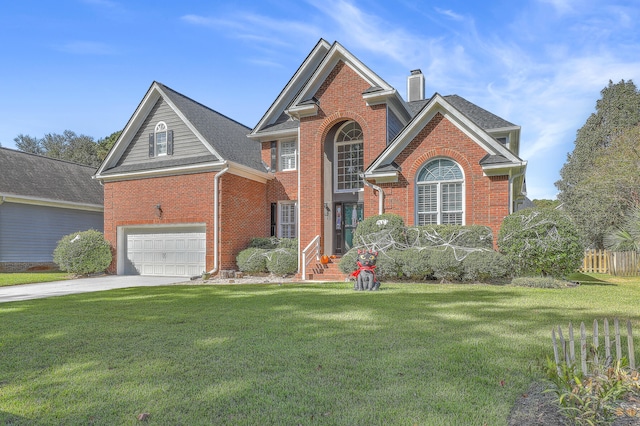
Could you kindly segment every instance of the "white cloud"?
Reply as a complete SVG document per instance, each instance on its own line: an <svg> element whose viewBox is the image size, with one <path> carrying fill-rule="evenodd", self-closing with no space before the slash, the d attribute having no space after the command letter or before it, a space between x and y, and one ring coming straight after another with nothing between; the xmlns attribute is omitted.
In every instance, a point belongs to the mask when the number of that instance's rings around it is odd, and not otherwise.
<svg viewBox="0 0 640 426"><path fill-rule="evenodd" d="M455 21L462 21L465 19L464 16L457 13L451 10L447 9L443 9L436 7L435 10L442 15L443 15Z"/></svg>

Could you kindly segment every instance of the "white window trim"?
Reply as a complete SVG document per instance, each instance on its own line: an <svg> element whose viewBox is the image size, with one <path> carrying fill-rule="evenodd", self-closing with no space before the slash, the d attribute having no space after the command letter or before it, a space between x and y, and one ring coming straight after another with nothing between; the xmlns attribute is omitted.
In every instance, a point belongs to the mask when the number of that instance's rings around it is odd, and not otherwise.
<svg viewBox="0 0 640 426"><path fill-rule="evenodd" d="M334 162L333 169L334 189L334 193L347 193L364 192L364 181L361 188L339 189L338 186L338 146L359 144L361 143L363 147L362 151L363 155L363 162L362 167L364 170L364 139L345 141L338 142L337 140L343 128L348 125L355 122L351 120L342 124L337 130L334 142Z"/></svg>
<svg viewBox="0 0 640 426"><path fill-rule="evenodd" d="M278 167L279 171L290 171L297 170L298 159L297 157L298 151L297 146L297 142L294 138L289 140L278 141ZM293 142L293 153L286 154L288 158L293 158L293 167L285 167L285 161L284 163L285 156L283 148L283 144L289 144Z"/></svg>
<svg viewBox="0 0 640 426"><path fill-rule="evenodd" d="M451 213L453 212L443 212L442 207L442 184L459 183L461 184L461 211L455 211L454 213L461 213L461 225L466 225L466 179L463 168L457 162L450 158L445 157L431 158L419 168L416 177L415 191L414 210L415 224L419 225L420 221L419 202L419 188L423 185L431 185L436 184L437 208L436 212L437 218L437 224L441 226L443 213ZM434 161L444 159L451 161L458 166L462 174L462 179L427 181L419 181L417 180L423 168Z"/></svg>
<svg viewBox="0 0 640 426"><path fill-rule="evenodd" d="M161 121L156 124L154 132L154 149L157 156L166 156L168 152L168 127L164 121ZM159 153L158 146L158 133L164 133L165 144L165 149L163 153Z"/></svg>
<svg viewBox="0 0 640 426"><path fill-rule="evenodd" d="M278 238L297 238L298 224L298 216L297 201L278 201L277 226L277 234ZM293 222L283 223L282 217L283 209L286 205L288 207L293 206ZM283 236L283 225L291 225L293 230L294 234L293 236Z"/></svg>

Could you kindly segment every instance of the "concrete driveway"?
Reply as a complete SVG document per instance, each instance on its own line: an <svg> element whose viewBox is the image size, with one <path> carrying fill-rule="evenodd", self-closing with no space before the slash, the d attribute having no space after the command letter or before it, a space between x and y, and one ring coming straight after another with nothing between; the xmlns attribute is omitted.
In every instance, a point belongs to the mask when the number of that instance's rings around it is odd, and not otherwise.
<svg viewBox="0 0 640 426"><path fill-rule="evenodd" d="M151 276L121 275L107 275L101 276L43 283L12 286L0 287L0 303L50 297L115 289L146 286L158 286L178 283L189 282L189 278L183 277L159 277Z"/></svg>

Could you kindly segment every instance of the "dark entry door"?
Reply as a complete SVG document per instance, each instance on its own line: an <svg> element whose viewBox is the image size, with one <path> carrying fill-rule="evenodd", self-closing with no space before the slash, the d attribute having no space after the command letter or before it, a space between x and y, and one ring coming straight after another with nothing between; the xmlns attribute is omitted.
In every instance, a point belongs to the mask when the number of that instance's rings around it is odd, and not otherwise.
<svg viewBox="0 0 640 426"><path fill-rule="evenodd" d="M336 240L335 254L343 254L350 250L354 245L354 234L358 223L363 220L364 210L362 203L336 203L335 208L335 224Z"/></svg>

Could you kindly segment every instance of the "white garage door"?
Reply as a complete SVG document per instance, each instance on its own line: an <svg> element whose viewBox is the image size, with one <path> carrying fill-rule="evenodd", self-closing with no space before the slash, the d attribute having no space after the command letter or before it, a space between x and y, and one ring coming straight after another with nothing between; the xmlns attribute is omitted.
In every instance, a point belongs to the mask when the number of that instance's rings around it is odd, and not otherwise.
<svg viewBox="0 0 640 426"><path fill-rule="evenodd" d="M199 275L205 270L206 242L205 232L173 231L169 230L155 231L142 231L136 230L126 234L127 248L127 256L125 274L155 275L162 276L183 276L187 277Z"/></svg>

